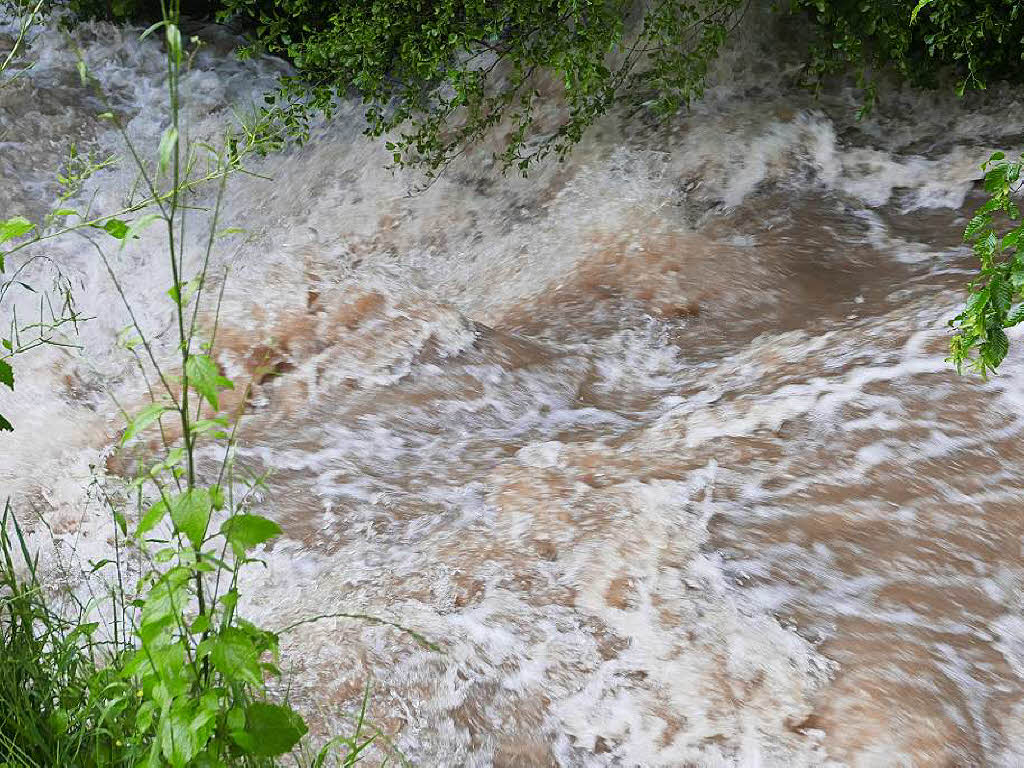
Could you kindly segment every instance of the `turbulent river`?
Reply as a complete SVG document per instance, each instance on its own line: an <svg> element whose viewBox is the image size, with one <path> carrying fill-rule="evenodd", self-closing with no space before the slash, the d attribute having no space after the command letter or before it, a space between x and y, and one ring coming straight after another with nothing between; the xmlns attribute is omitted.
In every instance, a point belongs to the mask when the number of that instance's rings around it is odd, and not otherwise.
<svg viewBox="0 0 1024 768"><path fill-rule="evenodd" d="M990 150L1020 140L1024 111L1012 90L960 99L891 89L878 112L858 124L856 90L837 87L817 99L792 85L793 68L771 35L749 35L720 61L705 99L667 125L612 116L597 125L566 163L545 165L527 180L499 176L481 146L423 192L415 175L390 172L384 147L363 137L359 105L347 105L305 145L265 159L230 183L223 225L247 230L214 253L216 274L227 268L217 358L239 380L267 360L278 374L259 383L243 425L239 461L254 472L271 471L261 509L286 531L249 578L245 611L272 628L330 611L365 612L415 629L442 645L436 654L393 628L333 618L305 626L282 639L290 691L323 734L345 722L372 679L371 718L413 763L426 766L1014 766L1024 764L1024 519L1024 365L1013 351L1000 375L987 383L949 371L946 322L956 311L972 262L958 235L977 197L978 164ZM83 350L46 349L18 359L16 392L0 395L16 431L0 435L0 481L46 554L53 531L65 570L80 572L109 547L110 518L96 498L123 423L109 395L135 409L146 388L116 336L129 321L105 272L84 240L68 237L44 251L69 275L87 321L76 338ZM142 146L153 146L165 124L162 51L136 30L85 24L70 38L53 26L33 39L34 68L0 95L0 217L45 212L56 194L53 178L67 149L121 154L124 147L76 79L78 47ZM232 105L246 107L272 86L281 62L233 60L229 40L215 34L185 79L189 131L198 138L221 131ZM170 357L170 309L158 235L149 233L112 258L161 354ZM101 211L119 208L135 180L126 164L99 172L75 202Z"/></svg>

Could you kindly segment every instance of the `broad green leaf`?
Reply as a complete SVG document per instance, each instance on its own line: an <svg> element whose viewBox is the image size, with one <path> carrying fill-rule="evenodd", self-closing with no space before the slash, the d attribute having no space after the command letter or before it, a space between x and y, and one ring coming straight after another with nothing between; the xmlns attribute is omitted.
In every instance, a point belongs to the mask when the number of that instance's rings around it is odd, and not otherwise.
<svg viewBox="0 0 1024 768"><path fill-rule="evenodd" d="M218 389L234 389L231 381L221 375L215 362L207 355L194 355L189 357L185 368L191 385L202 397L206 399L215 410L219 408Z"/></svg>
<svg viewBox="0 0 1024 768"><path fill-rule="evenodd" d="M25 235L33 229L34 225L28 220L21 216L15 216L0 223L0 243Z"/></svg>
<svg viewBox="0 0 1024 768"><path fill-rule="evenodd" d="M198 746L191 727L192 715L192 708L189 701L183 697L174 700L170 708L161 715L158 730L159 741L163 755L173 768L184 768L198 752Z"/></svg>
<svg viewBox="0 0 1024 768"><path fill-rule="evenodd" d="M173 568L161 577L146 596L142 606L141 625L138 633L144 645L150 644L167 628L172 626L188 601L187 584L189 574L186 568ZM163 672L164 677L174 673L175 662L173 658L168 659L161 655L157 655L152 648L149 653L155 664L171 667ZM181 650L181 645L175 644L166 652L173 654Z"/></svg>
<svg viewBox="0 0 1024 768"><path fill-rule="evenodd" d="M211 513L211 499L206 489L193 488L173 498L171 504L170 514L176 530L186 536L194 547L199 547L205 537Z"/></svg>
<svg viewBox="0 0 1024 768"><path fill-rule="evenodd" d="M145 733L149 728L152 723L155 710L155 705L153 701L149 700L143 702L139 708L136 715L136 729L141 733Z"/></svg>
<svg viewBox="0 0 1024 768"><path fill-rule="evenodd" d="M141 537L162 521L163 517L167 514L168 508L164 501L160 500L151 506L147 512L142 517L136 529L136 536Z"/></svg>
<svg viewBox="0 0 1024 768"><path fill-rule="evenodd" d="M124 221L114 218L110 218L102 225L93 225L95 228L102 229L116 239L123 240L128 232L128 226Z"/></svg>
<svg viewBox="0 0 1024 768"><path fill-rule="evenodd" d="M256 756L273 757L290 752L308 730L306 724L298 714L289 707L261 702L255 702L246 707L246 721L245 730L232 732L232 737L245 751Z"/></svg>
<svg viewBox="0 0 1024 768"><path fill-rule="evenodd" d="M221 528L221 532L231 544L236 555L240 556L257 545L265 542L281 534L281 528L274 522L262 516L250 514L238 514L225 521Z"/></svg>
<svg viewBox="0 0 1024 768"><path fill-rule="evenodd" d="M4 360L0 360L0 384L6 385L10 389L14 390L14 374L12 366Z"/></svg>
<svg viewBox="0 0 1024 768"><path fill-rule="evenodd" d="M209 488L209 492L211 500L211 503L214 509L219 510L223 509L225 501L223 491L219 485L214 485Z"/></svg>
<svg viewBox="0 0 1024 768"><path fill-rule="evenodd" d="M131 438L140 433L151 424L156 421L165 413L174 409L165 405L154 403L142 409L130 422L121 440L121 445L126 444Z"/></svg>
<svg viewBox="0 0 1024 768"><path fill-rule="evenodd" d="M0 431L13 431L13 427L10 421L9 421L0 413Z"/></svg>
<svg viewBox="0 0 1024 768"><path fill-rule="evenodd" d="M173 126L169 126L163 133L160 140L158 152L159 158L159 168L161 173L166 172L177 144L178 138L178 130Z"/></svg>
<svg viewBox="0 0 1024 768"><path fill-rule="evenodd" d="M240 680L255 686L261 686L263 681L259 670L259 655L250 637L241 629L229 626L219 633L208 638L202 645L206 645L211 663L228 680Z"/></svg>

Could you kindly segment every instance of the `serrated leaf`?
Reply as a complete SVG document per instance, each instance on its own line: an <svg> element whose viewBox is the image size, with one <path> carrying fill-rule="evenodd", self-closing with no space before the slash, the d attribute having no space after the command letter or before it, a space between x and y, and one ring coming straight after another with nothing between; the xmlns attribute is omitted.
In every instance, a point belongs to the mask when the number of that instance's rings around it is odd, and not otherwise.
<svg viewBox="0 0 1024 768"><path fill-rule="evenodd" d="M997 311L1003 313L1008 311L1012 302L1012 288L1009 282L1003 279L993 280L990 290L990 295L994 306Z"/></svg>
<svg viewBox="0 0 1024 768"><path fill-rule="evenodd" d="M986 226L991 223L991 216L983 214L978 214L971 219L964 231L964 239L969 240Z"/></svg>
<svg viewBox="0 0 1024 768"><path fill-rule="evenodd" d="M219 409L218 389L234 389L231 381L221 375L215 362L207 355L194 355L189 357L186 366L186 372L191 385L215 410Z"/></svg>
<svg viewBox="0 0 1024 768"><path fill-rule="evenodd" d="M5 385L12 390L14 389L14 374L12 366L4 360L0 360L0 384Z"/></svg>
<svg viewBox="0 0 1024 768"><path fill-rule="evenodd" d="M0 243L25 235L34 228L34 224L22 216L15 216L0 223Z"/></svg>
<svg viewBox="0 0 1024 768"><path fill-rule="evenodd" d="M1024 303L1018 307L1016 311L1009 316L1002 326L1005 328L1014 327L1024 321Z"/></svg>
<svg viewBox="0 0 1024 768"><path fill-rule="evenodd" d="M244 552L281 534L281 528L277 523L262 516L250 514L237 514L225 521L221 528L221 532L230 543L237 556L241 556Z"/></svg>
<svg viewBox="0 0 1024 768"><path fill-rule="evenodd" d="M131 438L140 433L148 426L159 419L163 414L172 409L171 407L161 404L153 403L142 409L130 422L120 442L121 445L126 444Z"/></svg>
<svg viewBox="0 0 1024 768"><path fill-rule="evenodd" d="M170 507L170 514L176 530L188 538L194 547L199 547L205 537L211 514L211 502L208 492L204 489L193 488L173 498Z"/></svg>
<svg viewBox="0 0 1024 768"><path fill-rule="evenodd" d="M990 329L988 339L982 345L980 350L984 361L992 369L996 369L1006 356L1009 349L1009 341L1005 332L1000 328Z"/></svg>

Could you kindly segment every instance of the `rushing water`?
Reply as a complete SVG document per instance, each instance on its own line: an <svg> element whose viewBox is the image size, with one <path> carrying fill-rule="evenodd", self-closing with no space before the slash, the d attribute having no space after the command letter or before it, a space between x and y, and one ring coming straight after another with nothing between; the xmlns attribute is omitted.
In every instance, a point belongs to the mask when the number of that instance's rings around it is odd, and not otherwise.
<svg viewBox="0 0 1024 768"><path fill-rule="evenodd" d="M408 194L417 178L384 170L386 152L360 136L359 109L350 104L306 146L268 159L230 187L224 223L250 230L217 252L215 270L230 266L220 323L220 361L239 379L268 362L280 373L259 383L244 425L240 460L253 471L273 470L263 508L286 530L248 586L248 612L274 627L326 611L363 611L415 628L444 646L436 655L391 628L327 619L284 637L294 693L323 733L355 708L367 678L374 680L371 717L416 764L446 766L1010 766L1024 764L1024 518L1017 503L1024 474L1023 367L1014 354L990 383L954 376L945 362L946 329L972 261L958 242L982 157L1021 134L1021 105L1011 91L969 101L893 90L878 115L856 124L856 93L838 88L817 101L790 85L786 58L762 35L724 58L706 100L667 126L607 118L565 164L545 166L528 180L503 179L488 166L486 146L421 194ZM106 550L110 524L89 488L94 477L120 469L111 453L121 422L108 395L141 404L145 387L114 339L128 320L101 265L82 243L70 238L46 251L72 278L88 321L81 330L82 353L47 349L19 361L17 391L0 396L17 429L0 437L0 477L23 513L39 513L54 532L72 571ZM54 196L53 173L70 142L102 154L123 149L76 81L73 46L54 28L34 40L35 69L0 96L0 216L43 211ZM98 25L79 28L74 37L140 143L152 146L163 127L162 53L134 31ZM234 62L217 36L185 80L192 135L215 134L231 104L245 105L272 84L279 62ZM165 355L169 315L155 234L114 255L117 269ZM134 181L129 167L103 170L78 201L104 211L119 206Z"/></svg>

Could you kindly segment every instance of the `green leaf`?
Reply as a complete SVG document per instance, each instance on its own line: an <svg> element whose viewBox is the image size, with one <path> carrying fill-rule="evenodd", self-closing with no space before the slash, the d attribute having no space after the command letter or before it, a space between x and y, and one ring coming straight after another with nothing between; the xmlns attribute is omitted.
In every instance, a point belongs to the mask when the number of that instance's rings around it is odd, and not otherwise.
<svg viewBox="0 0 1024 768"><path fill-rule="evenodd" d="M173 153L176 147L178 139L178 130L174 126L170 126L162 133L158 151L160 172L163 173L167 170Z"/></svg>
<svg viewBox="0 0 1024 768"><path fill-rule="evenodd" d="M225 500L223 491L219 485L214 485L209 488L209 492L213 508L217 510L222 510L224 507Z"/></svg>
<svg viewBox="0 0 1024 768"><path fill-rule="evenodd" d="M1009 282L1003 279L995 279L992 284L990 293L993 304L998 312L1003 313L1008 311L1012 302L1012 288Z"/></svg>
<svg viewBox="0 0 1024 768"><path fill-rule="evenodd" d="M124 221L114 218L110 218L102 225L92 225L97 228L102 229L116 239L123 240L128 232L128 226Z"/></svg>
<svg viewBox="0 0 1024 768"><path fill-rule="evenodd" d="M207 355L194 355L189 357L186 366L186 373L192 386L202 397L206 399L215 410L219 408L218 389L234 389L231 381L221 375L215 362Z"/></svg>
<svg viewBox="0 0 1024 768"><path fill-rule="evenodd" d="M20 216L15 216L0 223L0 243L25 235L33 229L34 225L24 217Z"/></svg>
<svg viewBox="0 0 1024 768"><path fill-rule="evenodd" d="M162 20L153 24L149 27L141 34L139 39L142 40L149 36L152 33L167 23L166 20Z"/></svg>
<svg viewBox="0 0 1024 768"><path fill-rule="evenodd" d="M1016 311L1009 316L1003 325L1004 328L1013 327L1024 321L1024 304L1020 305Z"/></svg>
<svg viewBox="0 0 1024 768"><path fill-rule="evenodd" d="M239 680L254 686L261 686L263 682L259 669L259 655L251 639L246 632L236 627L229 626L216 635L207 639L210 661L226 680Z"/></svg>
<svg viewBox="0 0 1024 768"><path fill-rule="evenodd" d="M11 423L0 413L0 431L13 431L13 427Z"/></svg>
<svg viewBox="0 0 1024 768"><path fill-rule="evenodd" d="M174 700L169 710L162 715L158 727L158 734L160 746L165 759L171 764L172 768L184 768L192 759L198 750L198 746L191 727L192 713L188 700L182 697Z"/></svg>
<svg viewBox="0 0 1024 768"><path fill-rule="evenodd" d="M4 360L0 360L0 384L6 385L10 389L14 390L14 374L12 366Z"/></svg>
<svg viewBox="0 0 1024 768"><path fill-rule="evenodd" d="M254 702L246 708L246 725L244 731L236 731L231 734L238 745L249 754L266 757L273 757L290 752L308 730L306 724L298 714L289 707L261 702Z"/></svg>
<svg viewBox="0 0 1024 768"><path fill-rule="evenodd" d="M1009 341L1005 332L1000 327L989 331L988 340L981 346L980 350L983 360L991 369L995 370L1005 358L1008 352L1009 346Z"/></svg>
<svg viewBox="0 0 1024 768"><path fill-rule="evenodd" d="M168 508L166 504L162 499L151 506L147 512L142 517L137 527L135 535L139 538L155 527L163 518L167 514Z"/></svg>
<svg viewBox="0 0 1024 768"><path fill-rule="evenodd" d="M978 214L971 219L964 231L964 239L969 240L975 235L991 223L991 216L984 214Z"/></svg>
<svg viewBox="0 0 1024 768"><path fill-rule="evenodd" d="M130 422L120 442L121 445L126 444L131 438L140 433L151 424L159 419L164 413L174 409L165 405L154 403L142 409Z"/></svg>
<svg viewBox="0 0 1024 768"><path fill-rule="evenodd" d="M177 63L181 63L182 53L182 46L180 30L176 24L172 23L167 23L166 30L166 37L169 50Z"/></svg>
<svg viewBox="0 0 1024 768"><path fill-rule="evenodd" d="M171 502L170 514L176 530L187 537L194 547L199 547L205 537L211 513L211 499L206 489L193 488L178 495Z"/></svg>
<svg viewBox="0 0 1024 768"><path fill-rule="evenodd" d="M142 606L141 624L139 635L145 646L150 646L163 631L174 623L188 601L187 588L189 573L187 569L180 567L169 570L160 578L147 595ZM182 653L180 645L175 644L165 650L169 653ZM166 663L172 672L175 665L172 661ZM156 662L164 658L153 655Z"/></svg>
<svg viewBox="0 0 1024 768"><path fill-rule="evenodd" d="M237 514L225 521L221 528L221 532L230 543L237 556L241 556L244 552L281 534L281 529L275 522L259 515L247 514Z"/></svg>

